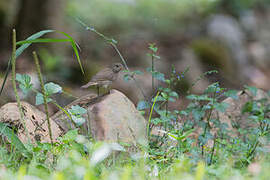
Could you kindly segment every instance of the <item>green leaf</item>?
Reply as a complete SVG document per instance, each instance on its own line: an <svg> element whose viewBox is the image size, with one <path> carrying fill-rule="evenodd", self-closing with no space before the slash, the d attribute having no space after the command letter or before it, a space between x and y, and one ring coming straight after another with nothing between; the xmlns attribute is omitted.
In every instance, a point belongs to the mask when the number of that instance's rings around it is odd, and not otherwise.
<svg viewBox="0 0 270 180"><path fill-rule="evenodd" d="M154 71L153 73L152 71L152 76L156 79L161 81L165 81L165 77L164 74L156 71Z"/></svg>
<svg viewBox="0 0 270 180"><path fill-rule="evenodd" d="M163 92L161 92L161 94L164 99L168 99L168 94Z"/></svg>
<svg viewBox="0 0 270 180"><path fill-rule="evenodd" d="M190 114L186 111L182 110L180 111L180 115L188 116Z"/></svg>
<svg viewBox="0 0 270 180"><path fill-rule="evenodd" d="M242 109L242 113L248 112L252 112L253 108L253 102L249 102L251 101L248 102L244 105Z"/></svg>
<svg viewBox="0 0 270 180"><path fill-rule="evenodd" d="M162 101L166 101L166 99L165 98L161 96L157 96L155 100L157 102ZM153 97L152 102L154 102L154 98Z"/></svg>
<svg viewBox="0 0 270 180"><path fill-rule="evenodd" d="M22 75L17 73L16 76L16 81L20 82L19 83L19 87L25 95L32 89L33 84L31 82L31 77L29 75L25 74Z"/></svg>
<svg viewBox="0 0 270 180"><path fill-rule="evenodd" d="M81 116L86 113L87 113L87 110L86 109L79 106L80 105L74 105L76 106L71 106L71 110L70 108L68 111L71 115L72 120L77 126L81 126L84 122L85 123L86 120Z"/></svg>
<svg viewBox="0 0 270 180"><path fill-rule="evenodd" d="M149 45L149 49L155 53L156 53L158 49L155 44L156 43L150 43Z"/></svg>
<svg viewBox="0 0 270 180"><path fill-rule="evenodd" d="M221 112L225 112L226 110L229 106L229 104L224 102L220 102L222 103L214 103L214 108Z"/></svg>
<svg viewBox="0 0 270 180"><path fill-rule="evenodd" d="M71 142L75 140L77 138L78 134L78 129L73 129L75 130L71 130L67 132L64 136L59 138L60 140L61 141L65 143Z"/></svg>
<svg viewBox="0 0 270 180"><path fill-rule="evenodd" d="M151 122L155 125L159 124L163 122L163 120L159 118L155 118L151 119Z"/></svg>
<svg viewBox="0 0 270 180"><path fill-rule="evenodd" d="M255 87L251 86L245 86L247 85L243 86L250 92L251 92L253 96L256 96L257 94L257 90L259 90Z"/></svg>
<svg viewBox="0 0 270 180"><path fill-rule="evenodd" d="M212 99L210 98L206 95L196 95L190 94L192 95L188 95L186 98L191 100L202 101L209 101Z"/></svg>
<svg viewBox="0 0 270 180"><path fill-rule="evenodd" d="M70 39L71 45L75 54L81 70L84 75L84 72L80 59L78 50L77 46L78 46L71 36L68 34L64 32L56 31L64 35Z"/></svg>
<svg viewBox="0 0 270 180"><path fill-rule="evenodd" d="M168 133L168 135L176 140L180 141L184 139L191 134L194 130L195 129L191 129L187 131L182 134L183 135L178 136L174 134L170 133Z"/></svg>
<svg viewBox="0 0 270 180"><path fill-rule="evenodd" d="M85 118L76 116L75 115L71 115L72 121L78 126L80 126L85 123L86 119L85 121Z"/></svg>
<svg viewBox="0 0 270 180"><path fill-rule="evenodd" d="M81 115L87 113L87 110L85 108L78 106L80 105L74 105L76 106L71 106L71 109L68 110L68 112L74 115Z"/></svg>
<svg viewBox="0 0 270 180"><path fill-rule="evenodd" d="M44 86L45 92L45 96L47 99L47 103L51 102L52 100L52 99L48 97L51 96L53 94L57 93L61 93L62 91L62 87L57 84L56 84L52 82L48 83L47 82ZM40 105L44 103L44 101L43 94L39 93L37 93L36 98L36 105Z"/></svg>
<svg viewBox="0 0 270 180"><path fill-rule="evenodd" d="M139 103L137 105L137 110L139 110L140 111L145 109L150 108L150 106L148 102L146 101L139 101Z"/></svg>
<svg viewBox="0 0 270 180"><path fill-rule="evenodd" d="M237 96L238 91L234 90L229 90L225 92L224 91L224 95L228 97L230 97L236 100L238 99L238 94Z"/></svg>
<svg viewBox="0 0 270 180"><path fill-rule="evenodd" d="M218 93L222 91L222 88L220 88L218 83L214 83L210 85L209 85L205 91L205 93Z"/></svg>
<svg viewBox="0 0 270 180"><path fill-rule="evenodd" d="M201 117L202 119L205 114L205 110L204 112L201 108L197 107L198 108L193 108L192 110L192 114L195 120L197 121L201 120Z"/></svg>
<svg viewBox="0 0 270 180"><path fill-rule="evenodd" d="M14 131L10 129L7 125L7 124L0 122L0 134L6 137L11 144L26 157L29 157L30 153L14 132Z"/></svg>
<svg viewBox="0 0 270 180"><path fill-rule="evenodd" d="M169 93L169 97L170 96L178 98L179 97L177 93L173 91Z"/></svg>
<svg viewBox="0 0 270 180"><path fill-rule="evenodd" d="M43 95L41 93L37 93L36 98L36 105L40 105L44 103ZM47 103L51 102L53 100L51 98L47 98Z"/></svg>
<svg viewBox="0 0 270 180"><path fill-rule="evenodd" d="M53 83L54 82L48 82L50 83L46 83L44 86L46 95L49 96L56 93L61 93L62 91L62 87L57 84Z"/></svg>
<svg viewBox="0 0 270 180"><path fill-rule="evenodd" d="M71 40L69 39L52 39L45 38L41 39L27 40L25 40L16 42L16 45L19 45L31 43L46 43L61 42L71 42Z"/></svg>

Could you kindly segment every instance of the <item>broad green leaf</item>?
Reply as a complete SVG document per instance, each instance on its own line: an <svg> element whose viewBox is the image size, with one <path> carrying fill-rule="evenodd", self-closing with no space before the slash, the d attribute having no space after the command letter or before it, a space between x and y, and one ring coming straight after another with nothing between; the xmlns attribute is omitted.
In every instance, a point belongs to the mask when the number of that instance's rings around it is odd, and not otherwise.
<svg viewBox="0 0 270 180"><path fill-rule="evenodd" d="M28 157L30 154L24 145L17 136L14 132L14 131L10 129L7 125L7 124L0 122L0 135L5 136L12 145L25 156Z"/></svg>
<svg viewBox="0 0 270 180"><path fill-rule="evenodd" d="M19 87L25 95L32 89L33 84L31 82L31 77L29 75L25 74L22 75L17 73L16 76L16 81L20 82L19 83Z"/></svg>
<svg viewBox="0 0 270 180"><path fill-rule="evenodd" d="M72 120L77 126L81 126L84 122L85 123L86 120L81 116L86 113L87 113L87 110L86 109L81 107L78 105L74 106L72 106L71 109L68 110L68 111L71 115Z"/></svg>
<svg viewBox="0 0 270 180"><path fill-rule="evenodd" d="M85 118L76 116L77 115L71 115L72 121L78 126L80 126L85 123L86 119L85 121Z"/></svg>
<svg viewBox="0 0 270 180"><path fill-rule="evenodd" d="M168 97L167 93L161 92L162 97L166 99L168 98Z"/></svg>
<svg viewBox="0 0 270 180"><path fill-rule="evenodd" d="M36 98L36 105L40 105L44 103L43 95L41 93L37 93ZM51 102L53 100L51 98L47 98L47 103Z"/></svg>
<svg viewBox="0 0 270 180"><path fill-rule="evenodd" d="M50 83L46 83L44 86L46 95L49 96L56 93L61 93L62 91L62 87L57 84L53 83L54 82L48 82Z"/></svg>
<svg viewBox="0 0 270 180"><path fill-rule="evenodd" d="M87 113L87 110L86 109L79 106L80 105L74 105L76 106L71 106L71 109L68 110L69 113L76 115L81 115Z"/></svg>

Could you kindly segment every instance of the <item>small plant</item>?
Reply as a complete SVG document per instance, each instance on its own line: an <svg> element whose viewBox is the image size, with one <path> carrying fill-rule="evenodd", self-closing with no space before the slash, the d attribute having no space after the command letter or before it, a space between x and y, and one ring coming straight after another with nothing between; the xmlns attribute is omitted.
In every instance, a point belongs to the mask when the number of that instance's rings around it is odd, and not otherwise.
<svg viewBox="0 0 270 180"><path fill-rule="evenodd" d="M151 52L147 54L150 58L151 56L151 69L148 69L148 71L152 73L152 91L154 92L155 85L154 83L155 79L153 78L155 78L155 74L158 73L155 69L155 59L159 59L161 58L157 55L158 47L154 44L156 43L150 43L149 45L149 49Z"/></svg>

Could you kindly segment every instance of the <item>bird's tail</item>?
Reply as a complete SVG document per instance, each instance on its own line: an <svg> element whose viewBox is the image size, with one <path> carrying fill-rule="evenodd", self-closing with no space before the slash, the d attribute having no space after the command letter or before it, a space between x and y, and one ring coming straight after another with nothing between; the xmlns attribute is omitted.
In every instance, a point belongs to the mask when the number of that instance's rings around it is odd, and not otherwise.
<svg viewBox="0 0 270 180"><path fill-rule="evenodd" d="M98 85L98 83L96 82L88 82L88 83L80 87L84 89L89 87L92 86Z"/></svg>

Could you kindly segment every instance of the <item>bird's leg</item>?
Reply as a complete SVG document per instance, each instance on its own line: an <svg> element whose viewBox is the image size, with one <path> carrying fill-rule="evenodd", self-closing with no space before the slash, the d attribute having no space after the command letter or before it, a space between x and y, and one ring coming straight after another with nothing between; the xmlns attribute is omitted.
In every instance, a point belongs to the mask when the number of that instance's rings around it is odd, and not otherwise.
<svg viewBox="0 0 270 180"><path fill-rule="evenodd" d="M99 92L100 88L98 84L97 86L97 94L99 97Z"/></svg>

